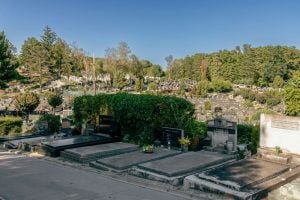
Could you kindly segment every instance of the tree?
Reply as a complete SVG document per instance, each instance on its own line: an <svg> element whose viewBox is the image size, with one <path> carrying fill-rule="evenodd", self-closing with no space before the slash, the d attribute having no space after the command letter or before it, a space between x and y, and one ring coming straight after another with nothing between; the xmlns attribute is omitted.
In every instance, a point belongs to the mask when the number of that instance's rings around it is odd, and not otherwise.
<svg viewBox="0 0 300 200"><path fill-rule="evenodd" d="M63 103L63 100L61 96L54 94L52 95L50 95L48 99L48 101L49 105L53 108L53 113L55 109L55 108Z"/></svg>
<svg viewBox="0 0 300 200"><path fill-rule="evenodd" d="M277 88L282 88L284 85L284 81L281 77L277 75L277 77L276 75L273 81L272 86L272 87Z"/></svg>
<svg viewBox="0 0 300 200"><path fill-rule="evenodd" d="M299 72L294 74L294 77L290 80L285 88L284 98L285 108L285 112L287 115L294 116L300 116L300 75L300 70Z"/></svg>
<svg viewBox="0 0 300 200"><path fill-rule="evenodd" d="M18 95L15 100L15 106L17 110L22 112L26 114L28 114L35 110L40 103L40 101L38 95L34 93L30 92L26 92Z"/></svg>
<svg viewBox="0 0 300 200"><path fill-rule="evenodd" d="M209 88L209 81L205 80L200 81L198 82L197 91L197 95L201 97L207 97L208 92Z"/></svg>
<svg viewBox="0 0 300 200"><path fill-rule="evenodd" d="M137 78L135 82L135 90L138 92L142 92L143 90L144 84L144 80L141 76L140 78Z"/></svg>
<svg viewBox="0 0 300 200"><path fill-rule="evenodd" d="M37 81L41 84L48 81L50 77L47 58L47 53L41 42L39 42L36 38L32 37L27 39L24 43L21 48L21 54L20 56L21 64L27 69L28 77L29 75L32 81Z"/></svg>
<svg viewBox="0 0 300 200"><path fill-rule="evenodd" d="M5 35L4 32L0 32L0 90L1 88L5 88L7 87L7 83L12 80L17 78L18 77L18 73L16 71L18 64L13 62L14 56L12 51L13 47L11 43L7 40Z"/></svg>
<svg viewBox="0 0 300 200"><path fill-rule="evenodd" d="M57 78L60 78L61 74L61 73L67 76L70 76L72 72L71 55L71 51L68 44L66 42L59 38L56 42L52 47L52 59L51 57L52 72L55 73Z"/></svg>

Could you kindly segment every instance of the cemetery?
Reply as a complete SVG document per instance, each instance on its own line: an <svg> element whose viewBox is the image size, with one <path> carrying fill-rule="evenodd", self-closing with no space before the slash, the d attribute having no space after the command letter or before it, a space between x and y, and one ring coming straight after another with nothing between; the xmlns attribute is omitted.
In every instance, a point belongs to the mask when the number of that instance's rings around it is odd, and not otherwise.
<svg viewBox="0 0 300 200"><path fill-rule="evenodd" d="M127 94L108 95L104 94L96 96L83 96L75 99L74 117L81 130L79 135L73 135L74 127L71 120L63 117L60 132L53 135L41 134L17 138L4 142L4 147L23 151L36 152L44 156L59 157L59 160L79 163L97 170L104 171L115 174L121 174L178 187L190 192L197 191L222 195L232 198L241 199L259 199L265 196L272 190L296 178L300 173L300 151L298 143L300 139L300 119L295 117L288 117L273 115L261 114L260 121L260 143L256 154L252 156L246 144L238 144L238 134L237 123L226 119L222 117L222 110L215 108L215 117L206 121L207 130L205 134L201 135L201 148L199 143L196 151L189 151L193 129L188 126L179 126L178 117L186 124L193 124L193 109L190 104L179 99L143 96L134 96ZM133 110L137 106L136 101L143 102L149 107L141 106ZM47 122L43 122L42 132L47 132L48 126ZM109 109L118 114L106 115ZM103 104L95 104L94 98L98 99ZM174 103L175 107L167 106L170 102ZM122 106L121 102L126 102L126 106ZM102 110L106 111L104 116Z"/></svg>

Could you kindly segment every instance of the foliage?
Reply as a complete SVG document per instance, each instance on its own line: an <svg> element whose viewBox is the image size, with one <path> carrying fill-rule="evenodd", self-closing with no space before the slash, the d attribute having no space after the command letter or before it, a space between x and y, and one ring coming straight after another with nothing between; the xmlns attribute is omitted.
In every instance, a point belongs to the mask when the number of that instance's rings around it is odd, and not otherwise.
<svg viewBox="0 0 300 200"><path fill-rule="evenodd" d="M259 133L260 135L259 125L245 124L238 124L237 128L238 138L238 143L243 144L249 144L251 152L254 153L256 153L257 148L259 144Z"/></svg>
<svg viewBox="0 0 300 200"><path fill-rule="evenodd" d="M204 103L204 107L205 111L211 111L212 110L212 106L210 101L205 101Z"/></svg>
<svg viewBox="0 0 300 200"><path fill-rule="evenodd" d="M11 43L9 42L4 33L5 32L0 32L0 89L2 88L6 88L8 82L15 79L19 77L19 75L16 70L18 63L14 62L14 57L12 49L13 47Z"/></svg>
<svg viewBox="0 0 300 200"><path fill-rule="evenodd" d="M209 88L209 82L206 80L201 80L203 81L199 81L197 88L197 95L201 97L207 97L208 92Z"/></svg>
<svg viewBox="0 0 300 200"><path fill-rule="evenodd" d="M60 124L60 116L51 114L45 114L41 116L40 117L36 123L37 125L44 121L48 122L48 129L50 134L58 133L59 132Z"/></svg>
<svg viewBox="0 0 300 200"><path fill-rule="evenodd" d="M13 135L21 133L22 129L21 131L22 123L22 119L19 117L8 116L4 117L0 117L0 136Z"/></svg>
<svg viewBox="0 0 300 200"><path fill-rule="evenodd" d="M144 145L142 149L144 151L142 152L149 153L153 153L154 151L154 145Z"/></svg>
<svg viewBox="0 0 300 200"><path fill-rule="evenodd" d="M135 91L140 92L142 92L144 87L144 79L142 78L138 78L135 83Z"/></svg>
<svg viewBox="0 0 300 200"><path fill-rule="evenodd" d="M186 137L182 137L178 140L181 145L186 146L190 145L191 143L191 141L189 137L188 136Z"/></svg>
<svg viewBox="0 0 300 200"><path fill-rule="evenodd" d="M248 44L244 44L242 48L238 46L232 50L222 50L218 52L214 52L209 54L199 53L180 59L172 60L172 63L168 65L166 76L175 79L190 79L200 81L201 77L200 67L199 66L203 60L208 60L208 68L206 76L208 80L218 80L218 79L230 81L231 83L264 86L270 86L274 84L274 87L279 87L283 84L289 79L291 78L292 72L300 69L300 51L294 47L282 46L274 46L252 47Z"/></svg>
<svg viewBox="0 0 300 200"><path fill-rule="evenodd" d="M282 152L281 148L279 146L275 146L275 151L277 155L281 154Z"/></svg>
<svg viewBox="0 0 300 200"><path fill-rule="evenodd" d="M205 138L207 133L207 124L205 122L197 121L192 118L187 122L187 123L185 131L186 134L193 136L197 136L201 138Z"/></svg>
<svg viewBox="0 0 300 200"><path fill-rule="evenodd" d="M62 97L56 94L53 94L48 97L48 102L50 106L54 109L58 106L62 104L63 102L63 101Z"/></svg>
<svg viewBox="0 0 300 200"><path fill-rule="evenodd" d="M276 75L273 81L272 86L274 88L283 88L283 87L285 83L282 77L281 77L277 75L277 77Z"/></svg>
<svg viewBox="0 0 300 200"><path fill-rule="evenodd" d="M153 91L157 90L157 84L153 82L152 82L148 84L148 90Z"/></svg>
<svg viewBox="0 0 300 200"><path fill-rule="evenodd" d="M227 81L220 79L215 79L217 80L213 80L210 85L210 90L214 92L218 92L222 93L229 92L232 90L232 84L228 81Z"/></svg>
<svg viewBox="0 0 300 200"><path fill-rule="evenodd" d="M74 101L74 113L75 123L78 127L83 123L94 120L96 116L104 112L104 110L109 110L110 114L114 116L115 120L120 124L123 137L126 136L127 140L142 144L152 144L156 136L157 129L164 126L187 129L188 124L187 122L193 118L194 110L194 106L189 102L180 98L169 96L143 95L137 95L124 93L112 94L114 95L105 94L101 94L94 96L84 95L86 96L77 97Z"/></svg>
<svg viewBox="0 0 300 200"><path fill-rule="evenodd" d="M40 102L38 95L34 93L30 92L26 92L18 95L15 100L15 106L17 110L27 114L35 110L39 104Z"/></svg>
<svg viewBox="0 0 300 200"><path fill-rule="evenodd" d="M287 115L294 116L300 116L300 77L300 73L298 74L297 74L290 80L285 88L284 97L285 108L285 112Z"/></svg>

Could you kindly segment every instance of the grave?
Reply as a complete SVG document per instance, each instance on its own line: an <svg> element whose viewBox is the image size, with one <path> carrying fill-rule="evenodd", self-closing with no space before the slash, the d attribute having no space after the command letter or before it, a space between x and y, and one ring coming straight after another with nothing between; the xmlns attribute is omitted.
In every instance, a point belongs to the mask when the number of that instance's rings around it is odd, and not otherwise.
<svg viewBox="0 0 300 200"><path fill-rule="evenodd" d="M230 153L237 150L237 125L235 122L229 121L223 118L219 117L212 120L208 120L207 123L207 138L204 140L207 140L208 145L204 148L208 150L213 150Z"/></svg>
<svg viewBox="0 0 300 200"><path fill-rule="evenodd" d="M91 166L100 169L104 170L117 171L115 172L125 171L132 167L145 162L156 160L176 155L181 153L180 151L164 149L165 148L156 148L154 152L155 153L145 153L141 151L137 151L123 154L105 158L90 163Z"/></svg>
<svg viewBox="0 0 300 200"><path fill-rule="evenodd" d="M99 124L96 128L97 133L104 134L106 134L112 137L116 137L116 138L120 137L121 132L120 131L120 125L116 122L112 116L106 115L100 115L99 118Z"/></svg>
<svg viewBox="0 0 300 200"><path fill-rule="evenodd" d="M100 144L106 143L110 143L115 141L113 138L104 136L89 135L87 136L77 136L65 139L61 139L44 142L41 143L41 148L39 152L40 153L44 155L55 157L59 156L61 151L68 149L85 146Z"/></svg>
<svg viewBox="0 0 300 200"><path fill-rule="evenodd" d="M87 163L91 161L94 161L101 158L117 155L134 151L136 151L139 149L137 145L127 143L119 142L115 142L117 143L112 143L96 145L84 147L74 148L65 150L61 152L61 157L65 159L77 162L83 163Z"/></svg>
<svg viewBox="0 0 300 200"><path fill-rule="evenodd" d="M40 143L48 138L44 137L45 136L36 136L38 137L24 138L25 139L12 140L5 142L4 145L5 148L16 149L23 143L29 143L31 142L36 143Z"/></svg>
<svg viewBox="0 0 300 200"><path fill-rule="evenodd" d="M228 162L232 162L235 158L231 155L221 154L216 152L204 151L200 151L198 152L191 152L185 153L170 157L154 161L143 163L145 164L139 164L136 168L132 169L130 173L137 176L145 178L159 181L168 183L172 185L178 185L182 184L185 176L220 165Z"/></svg>
<svg viewBox="0 0 300 200"><path fill-rule="evenodd" d="M300 125L300 118L294 117L277 116L262 114L261 116L260 131L260 146L256 158L246 159L238 161L198 174L189 176L184 179L184 184L186 189L196 189L213 192L214 193L225 194L233 198L242 199L259 199L265 197L269 191L290 181L297 177L300 173L300 150L298 142L300 139L299 129Z"/></svg>

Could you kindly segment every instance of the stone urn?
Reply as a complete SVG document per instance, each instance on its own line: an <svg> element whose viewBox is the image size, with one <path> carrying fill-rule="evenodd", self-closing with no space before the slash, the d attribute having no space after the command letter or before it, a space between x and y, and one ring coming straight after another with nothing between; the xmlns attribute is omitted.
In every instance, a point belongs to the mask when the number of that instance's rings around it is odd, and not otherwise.
<svg viewBox="0 0 300 200"><path fill-rule="evenodd" d="M182 152L186 153L187 151L188 153L188 145L183 145L182 148Z"/></svg>

